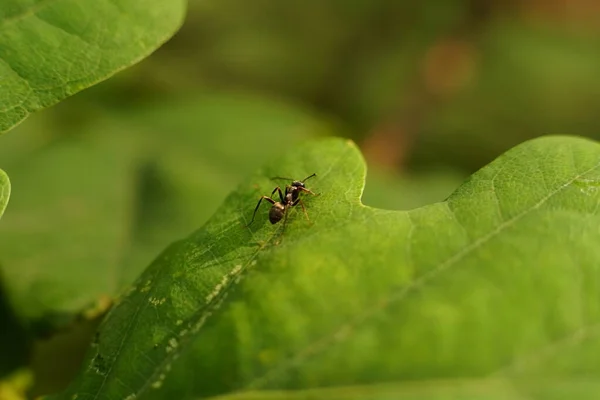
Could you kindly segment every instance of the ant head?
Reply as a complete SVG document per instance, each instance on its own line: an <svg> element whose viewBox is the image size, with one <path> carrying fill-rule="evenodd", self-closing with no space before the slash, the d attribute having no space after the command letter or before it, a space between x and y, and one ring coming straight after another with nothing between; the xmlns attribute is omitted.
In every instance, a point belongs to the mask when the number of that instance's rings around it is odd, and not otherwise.
<svg viewBox="0 0 600 400"><path fill-rule="evenodd" d="M298 187L305 187L305 186L304 182L300 181L293 181L291 186Z"/></svg>

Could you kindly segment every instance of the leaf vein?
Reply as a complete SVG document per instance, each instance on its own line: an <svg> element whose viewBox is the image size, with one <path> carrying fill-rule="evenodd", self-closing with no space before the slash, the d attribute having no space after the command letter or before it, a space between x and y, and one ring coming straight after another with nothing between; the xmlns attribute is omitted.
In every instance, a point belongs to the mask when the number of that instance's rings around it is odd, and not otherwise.
<svg viewBox="0 0 600 400"><path fill-rule="evenodd" d="M137 325L139 316L142 309L147 307L149 297L153 294L154 290L149 290L146 294L143 301L138 303L135 313L129 321L126 329L122 337L121 341L117 350L113 357L111 357L110 366L107 372L103 378L102 382L95 395L93 400L97 399L113 370L115 364L118 358L125 343L130 337L130 332L132 331L133 327ZM153 282L159 277L162 271L159 269L152 279Z"/></svg>

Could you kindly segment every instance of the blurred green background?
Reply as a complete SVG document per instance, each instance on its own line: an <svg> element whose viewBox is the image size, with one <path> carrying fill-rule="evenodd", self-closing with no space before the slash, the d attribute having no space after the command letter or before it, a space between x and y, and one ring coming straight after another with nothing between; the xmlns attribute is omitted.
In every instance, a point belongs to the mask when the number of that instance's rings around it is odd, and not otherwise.
<svg viewBox="0 0 600 400"><path fill-rule="evenodd" d="M0 225L0 263L9 301L28 330L43 336L69 324L76 315L111 297L133 280L166 245L200 227L234 186L265 160L303 140L326 135L346 136L359 144L368 163L369 175L363 201L370 206L404 210L444 199L472 172L509 148L525 140L546 134L571 134L597 138L600 110L600 2L593 0L460 0L408 2L393 0L247 1L241 0L191 1L187 20L178 34L149 58L110 79L32 117L0 139L0 166L12 177L13 197ZM40 392L58 390L75 367L38 369ZM53 351L66 354L70 345L76 361L84 347L64 339L61 343L39 341L33 357L38 366ZM23 348L13 346L16 356L0 370L11 370ZM95 287L82 293L79 287Z"/></svg>

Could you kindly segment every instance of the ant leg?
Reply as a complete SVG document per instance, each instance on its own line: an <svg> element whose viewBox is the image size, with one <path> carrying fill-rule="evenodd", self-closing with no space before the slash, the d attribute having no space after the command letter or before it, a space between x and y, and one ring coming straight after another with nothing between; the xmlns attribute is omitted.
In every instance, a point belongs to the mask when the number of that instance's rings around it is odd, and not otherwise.
<svg viewBox="0 0 600 400"><path fill-rule="evenodd" d="M251 222L245 227L249 227L253 222L255 218L255 216L263 199L264 199L271 203L271 204L275 204L276 202L271 198L267 196L262 196L259 200L253 214L253 216Z"/></svg>
<svg viewBox="0 0 600 400"><path fill-rule="evenodd" d="M293 202L291 206L297 206L295 205L300 204L307 219L309 223L312 223L309 217L304 204L300 198L299 198L294 202Z"/></svg>
<svg viewBox="0 0 600 400"><path fill-rule="evenodd" d="M300 191L308 193L314 196L318 196L321 194L319 193L315 193L308 189L300 187L301 188L298 188Z"/></svg>
<svg viewBox="0 0 600 400"><path fill-rule="evenodd" d="M278 192L280 199L281 203L283 204L285 203L283 194L281 189L279 186L275 188L271 194L272 197L274 193L275 195L275 192Z"/></svg>
<svg viewBox="0 0 600 400"><path fill-rule="evenodd" d="M289 209L290 207L286 205L284 209L284 220L283 229L284 231L287 222L289 213Z"/></svg>
<svg viewBox="0 0 600 400"><path fill-rule="evenodd" d="M311 221L304 205L304 204L301 199L296 200L298 201L301 206L308 222L311 223Z"/></svg>
<svg viewBox="0 0 600 400"><path fill-rule="evenodd" d="M289 211L290 206L286 205L284 209L284 219L282 229L280 234L279 235L280 239L281 238L277 243L277 244L281 243L281 241L283 238L283 236L287 223Z"/></svg>

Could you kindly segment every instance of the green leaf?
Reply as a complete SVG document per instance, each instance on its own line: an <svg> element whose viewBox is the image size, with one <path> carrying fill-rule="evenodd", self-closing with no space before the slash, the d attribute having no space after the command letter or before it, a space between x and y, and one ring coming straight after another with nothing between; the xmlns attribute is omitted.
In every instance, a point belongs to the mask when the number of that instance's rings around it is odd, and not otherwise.
<svg viewBox="0 0 600 400"><path fill-rule="evenodd" d="M4 282L9 298L19 316L25 321L35 321L38 330L45 331L53 325L63 324L85 308L91 307L103 297L112 295L117 289L121 254L114 250L120 248L129 240L130 206L134 198L136 159L124 140L118 140L114 134L107 133L95 140L73 139L56 143L25 162L18 163L10 169L13 182L19 182L19 189L13 193L10 212L6 214L0 226L0 244ZM113 143L121 145L121 151L114 151Z"/></svg>
<svg viewBox="0 0 600 400"><path fill-rule="evenodd" d="M10 182L8 177L4 171L0 170L0 216L1 218L7 206L10 197L10 193L11 189Z"/></svg>
<svg viewBox="0 0 600 400"><path fill-rule="evenodd" d="M72 129L65 128L48 117L52 113L40 113L4 137L0 153L19 188L11 201L11 211L0 224L0 258L5 287L16 312L24 321L42 333L50 332L72 320L73 316L91 307L102 306L122 289L133 282L158 253L174 239L187 236L212 215L226 196L252 166L261 162L265 156L297 143L300 139L324 130L322 123L301 110L281 102L256 97L214 93L181 100L172 99L163 105L130 109L125 115L101 114L99 119L90 118L89 123ZM211 135L197 135L208 131ZM241 130L247 135L240 138Z"/></svg>
<svg viewBox="0 0 600 400"><path fill-rule="evenodd" d="M104 320L78 379L57 399L144 398L184 398L260 390L290 390L349 385L377 385L387 382L433 381L491 378L509 382L525 397L544 392L544 385L529 385L529 381L600 379L599 341L598 270L600 263L600 144L572 137L547 137L519 145L472 176L444 202L406 212L378 210L359 203L366 172L359 151L351 142L334 139L314 141L291 149L242 182L201 230L165 249ZM301 178L313 172L320 174L306 185L322 195L304 197L312 224L307 223L301 210L293 208L285 232L266 221L268 204L263 205L251 230L244 228L260 195L270 193L274 184L268 177L281 174ZM578 390L569 385L554 398L568 398Z"/></svg>
<svg viewBox="0 0 600 400"><path fill-rule="evenodd" d="M4 0L0 12L0 95L0 133L9 129L27 117L30 113L52 105L65 98L104 79L144 58L172 36L181 24L185 13L186 2L182 0L169 1L149 0L121 0L117 2L108 0L87 1L75 0Z"/></svg>
<svg viewBox="0 0 600 400"><path fill-rule="evenodd" d="M389 383L354 386L330 387L290 391L257 391L241 392L209 398L213 400L327 400L331 399L342 400L455 400L490 400L541 399L564 399L575 398L579 400L591 400L596 398L600 385L594 379L564 380L555 379L543 380L529 380L516 385L508 379L488 378L480 379L426 380L409 381L400 383ZM520 387L526 387L535 391L533 397L523 397Z"/></svg>

